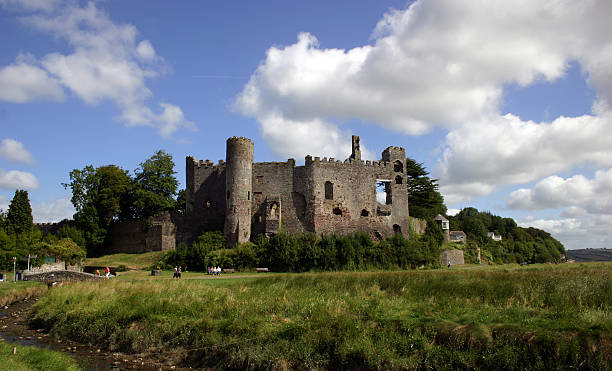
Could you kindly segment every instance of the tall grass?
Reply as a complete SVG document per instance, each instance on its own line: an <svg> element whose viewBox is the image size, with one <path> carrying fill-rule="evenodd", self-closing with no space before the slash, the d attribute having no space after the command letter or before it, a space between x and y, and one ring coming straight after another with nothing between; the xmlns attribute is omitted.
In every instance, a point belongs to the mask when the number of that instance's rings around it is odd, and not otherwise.
<svg viewBox="0 0 612 371"><path fill-rule="evenodd" d="M76 284L49 292L35 305L32 320L39 326L44 326L57 336L75 339L129 352L152 351L184 352L187 365L199 367L270 368L420 368L453 369L469 368L540 369L576 368L609 369L612 365L610 344L612 288L610 264L572 266L543 266L530 269L507 269L371 273L335 273L278 275L264 279L210 284L206 281L117 281Z"/></svg>
<svg viewBox="0 0 612 371"><path fill-rule="evenodd" d="M37 296L47 291L47 286L41 282L19 281L16 282L10 281L0 283L0 306L8 305L14 302Z"/></svg>

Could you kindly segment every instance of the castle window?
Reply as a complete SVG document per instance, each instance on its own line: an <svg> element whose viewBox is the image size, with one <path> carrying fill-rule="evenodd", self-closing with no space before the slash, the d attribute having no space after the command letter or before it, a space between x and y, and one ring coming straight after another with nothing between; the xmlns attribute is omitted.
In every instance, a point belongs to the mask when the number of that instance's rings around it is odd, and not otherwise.
<svg viewBox="0 0 612 371"><path fill-rule="evenodd" d="M262 184L263 182L263 178L265 177L261 176L256 176L256 184Z"/></svg>
<svg viewBox="0 0 612 371"><path fill-rule="evenodd" d="M376 182L376 199L379 203L388 205L392 203L391 184L391 180L382 180L378 179Z"/></svg>
<svg viewBox="0 0 612 371"><path fill-rule="evenodd" d="M403 174L403 165L401 161L397 160L393 163L394 167L394 172L402 172Z"/></svg>
<svg viewBox="0 0 612 371"><path fill-rule="evenodd" d="M211 201L209 200L207 200L205 204L206 208L210 208L211 206Z"/></svg>
<svg viewBox="0 0 612 371"><path fill-rule="evenodd" d="M394 224L393 226L393 230L395 234L401 233L401 228L398 224Z"/></svg>
<svg viewBox="0 0 612 371"><path fill-rule="evenodd" d="M248 191L247 198L247 200L250 200L250 191Z"/></svg>
<svg viewBox="0 0 612 371"><path fill-rule="evenodd" d="M364 209L361 212L361 216L364 217L365 217L369 216L369 214L368 210Z"/></svg>
<svg viewBox="0 0 612 371"><path fill-rule="evenodd" d="M333 214L335 215L342 216L342 210L338 207L337 207L333 209Z"/></svg>
<svg viewBox="0 0 612 371"><path fill-rule="evenodd" d="M333 200L333 183L326 181L325 184L325 199L332 200Z"/></svg>
<svg viewBox="0 0 612 371"><path fill-rule="evenodd" d="M230 191L227 191L227 198L229 201L230 195Z"/></svg>
<svg viewBox="0 0 612 371"><path fill-rule="evenodd" d="M398 184L402 184L403 182L402 176L399 175L395 177L395 183Z"/></svg>

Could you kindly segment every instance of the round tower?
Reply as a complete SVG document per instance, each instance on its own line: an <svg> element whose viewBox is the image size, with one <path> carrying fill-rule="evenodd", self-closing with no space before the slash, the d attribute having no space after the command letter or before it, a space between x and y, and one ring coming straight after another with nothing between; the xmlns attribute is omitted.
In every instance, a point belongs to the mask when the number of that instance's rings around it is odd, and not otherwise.
<svg viewBox="0 0 612 371"><path fill-rule="evenodd" d="M232 137L227 140L226 157L226 211L224 233L227 243L227 247L232 248L238 243L248 242L250 238L251 224L252 171L254 155L254 146L252 141L246 138L238 137Z"/></svg>

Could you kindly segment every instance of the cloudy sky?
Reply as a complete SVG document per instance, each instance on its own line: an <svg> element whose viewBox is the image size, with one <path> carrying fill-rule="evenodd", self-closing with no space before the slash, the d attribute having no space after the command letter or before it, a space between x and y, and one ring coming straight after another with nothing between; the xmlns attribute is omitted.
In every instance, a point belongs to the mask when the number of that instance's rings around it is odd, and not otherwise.
<svg viewBox="0 0 612 371"><path fill-rule="evenodd" d="M360 135L367 157L376 160L388 145L405 147L409 156L424 164L438 180L450 211L469 206L514 218L522 225L546 229L569 248L612 247L612 25L612 2L606 0L478 1L433 0L311 1L307 2L275 1L172 2L149 0L64 1L60 0L0 0L0 208L6 209L17 187L29 190L35 221L57 221L73 214L69 193L61 186L73 168L115 164L132 171L159 148L174 155L179 178L184 185L184 158L188 155L216 161L225 157L225 138L235 135L249 137L255 142L255 161L283 161L291 157L303 162L304 155L346 158L350 151L350 134Z"/></svg>

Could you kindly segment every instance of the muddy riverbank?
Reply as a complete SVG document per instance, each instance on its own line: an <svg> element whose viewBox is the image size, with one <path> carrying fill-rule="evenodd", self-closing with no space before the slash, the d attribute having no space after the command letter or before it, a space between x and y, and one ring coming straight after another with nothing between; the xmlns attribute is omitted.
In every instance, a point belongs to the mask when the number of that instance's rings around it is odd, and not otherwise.
<svg viewBox="0 0 612 371"><path fill-rule="evenodd" d="M127 354L115 352L110 352L94 346L67 340L57 339L43 330L30 328L27 318L31 308L37 300L36 298L29 298L4 307L0 307L0 336L3 341L28 346L32 346L49 349L66 353L78 361L85 370L98 370L102 371L115 370L141 370L146 371L189 370L193 368L186 367L182 354Z"/></svg>

